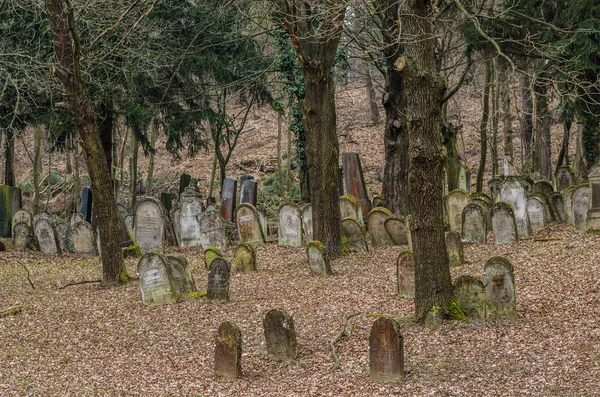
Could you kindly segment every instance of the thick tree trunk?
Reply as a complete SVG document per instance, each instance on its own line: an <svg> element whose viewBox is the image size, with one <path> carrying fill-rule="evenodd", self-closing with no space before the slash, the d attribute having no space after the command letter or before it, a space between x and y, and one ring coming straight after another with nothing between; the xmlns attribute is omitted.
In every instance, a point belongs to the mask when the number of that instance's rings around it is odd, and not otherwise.
<svg viewBox="0 0 600 397"><path fill-rule="evenodd" d="M548 87L544 82L537 80L534 86L535 96L536 130L535 140L536 156L536 167L544 179L548 181L552 180L550 134L551 122L549 109L548 92Z"/></svg>
<svg viewBox="0 0 600 397"><path fill-rule="evenodd" d="M533 136L533 101L531 89L529 85L529 79L527 75L522 74L519 79L521 94L522 107L521 112L520 126L521 130L522 150L523 154L522 161L522 170L525 172L531 172L532 168L532 149L531 145Z"/></svg>
<svg viewBox="0 0 600 397"><path fill-rule="evenodd" d="M130 168L130 205L132 209L135 205L136 201L137 186L138 178L138 161L139 147L139 143L136 137L138 135L134 132L132 135L131 149Z"/></svg>
<svg viewBox="0 0 600 397"><path fill-rule="evenodd" d="M5 142L4 155L5 153L5 171L4 184L8 186L15 186L16 181L15 181L14 158L15 157L14 150L14 134L12 129L7 129L6 133Z"/></svg>
<svg viewBox="0 0 600 397"><path fill-rule="evenodd" d="M505 82L502 86L502 104L503 126L503 152L506 159L510 164L509 166L514 164L514 150L513 141L512 118L510 108L510 97L508 85L508 82Z"/></svg>
<svg viewBox="0 0 600 397"><path fill-rule="evenodd" d="M113 150L113 135L115 115L112 100L108 99L101 105L99 114L100 122L100 131L102 144L111 176L112 176L112 164L113 160L112 156Z"/></svg>
<svg viewBox="0 0 600 397"><path fill-rule="evenodd" d="M483 180L487 157L487 129L489 118L489 109L490 89L492 77L492 62L488 59L485 63L485 77L483 101L482 112L482 116L479 129L480 139L480 158L476 183L476 192L483 193Z"/></svg>
<svg viewBox="0 0 600 397"><path fill-rule="evenodd" d="M446 161L446 173L448 188L448 192L459 188L459 178L461 167L461 161L457 146L457 136L458 132L456 127L450 123L446 123L442 125L442 130L443 142L446 149L447 158Z"/></svg>
<svg viewBox="0 0 600 397"><path fill-rule="evenodd" d="M148 195L152 192L153 177L155 156L155 150L149 152L149 162L147 178L146 189ZM151 122L151 134L150 145L154 150L156 145L157 133L158 126L156 121Z"/></svg>
<svg viewBox="0 0 600 397"><path fill-rule="evenodd" d="M41 148L42 126L34 126L34 147L33 180L33 187L34 191L33 204L33 212L35 216L39 211L40 188L41 162Z"/></svg>
<svg viewBox="0 0 600 397"><path fill-rule="evenodd" d="M498 133L500 110L499 112L500 103L499 105L500 99L500 72L497 65L497 61L493 60L492 65L492 84L491 88L492 106L492 138L491 149L492 171L492 177L498 176Z"/></svg>
<svg viewBox="0 0 600 397"><path fill-rule="evenodd" d="M430 1L426 0L417 0L410 3L404 19L404 29L409 39L406 45L407 61L405 71L405 77L407 105L407 124L410 136L409 151L410 155L409 182L411 217L410 223L415 265L415 314L417 321L423 321L432 308L439 308L442 314L454 297L449 268L449 262L445 244L443 217L443 177L445 156L442 144L441 123L442 101L445 89L444 79L437 72L435 62L435 36L433 30L433 17L429 12Z"/></svg>

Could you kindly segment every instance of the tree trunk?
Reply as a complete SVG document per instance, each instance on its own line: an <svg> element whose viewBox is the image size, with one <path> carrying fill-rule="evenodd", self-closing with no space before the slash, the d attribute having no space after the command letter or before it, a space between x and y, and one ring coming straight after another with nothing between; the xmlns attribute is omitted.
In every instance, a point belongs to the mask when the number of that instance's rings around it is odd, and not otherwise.
<svg viewBox="0 0 600 397"><path fill-rule="evenodd" d="M445 156L442 144L441 123L442 101L445 89L444 79L437 73L435 62L435 51L436 37L433 31L433 16L429 14L430 1L426 0L417 0L409 3L403 25L407 36L412 38L406 44L407 60L405 70L405 77L407 105L407 125L410 136L409 199L412 214L410 224L415 266L415 316L417 321L424 321L431 309L438 308L443 313L453 298L453 290L449 268L449 262L445 244L443 217L443 177Z"/></svg>
<svg viewBox="0 0 600 397"><path fill-rule="evenodd" d="M487 157L487 128L489 117L489 105L490 89L492 77L492 63L489 58L485 63L485 77L482 114L479 130L480 136L480 160L477 175L476 188L476 192L483 193L483 182Z"/></svg>
<svg viewBox="0 0 600 397"><path fill-rule="evenodd" d="M384 44L383 52L386 63L386 75L385 92L383 98L383 104L386 115L384 131L384 145L385 157L384 174L382 186L382 191L386 206L392 213L405 215L409 213L408 192L408 172L410 160L408 155L409 143L409 137L406 125L405 113L406 109L406 96L403 72L404 54L404 48L398 41L400 26L397 22L398 18L398 2L391 0L379 0L377 6L381 13L382 25L381 32Z"/></svg>
<svg viewBox="0 0 600 397"><path fill-rule="evenodd" d="M103 149L107 160L109 171L112 177L112 164L113 160L112 156L113 140L113 135L115 115L113 104L111 99L107 99L100 107L100 132Z"/></svg>
<svg viewBox="0 0 600 397"><path fill-rule="evenodd" d="M16 182L15 180L14 159L14 134L12 129L7 129L6 132L4 153L5 155L5 174L4 183L5 185L14 187Z"/></svg>
<svg viewBox="0 0 600 397"><path fill-rule="evenodd" d="M507 81L506 80L502 86L502 98L503 132L503 150L504 156L507 162L511 164L507 165L512 168L514 156L513 136L512 123L512 118L510 108L510 95ZM507 173L513 170L505 170Z"/></svg>
<svg viewBox="0 0 600 397"><path fill-rule="evenodd" d="M153 121L151 128L151 135L150 144L153 150L149 154L149 162L147 178L146 191L149 196L152 190L153 178L154 165L155 155L155 150L157 135L157 131L158 127L156 121Z"/></svg>
<svg viewBox="0 0 600 397"><path fill-rule="evenodd" d="M535 97L536 129L536 141L535 146L536 150L537 170L540 171L542 178L548 181L552 180L550 136L551 121L550 117L548 95L548 87L546 83L537 79L534 85Z"/></svg>
<svg viewBox="0 0 600 397"><path fill-rule="evenodd" d="M373 84L373 80L371 70L368 64L364 63L365 81L366 90L367 96L369 102L371 118L373 125L377 125L381 120L375 92Z"/></svg>
<svg viewBox="0 0 600 397"><path fill-rule="evenodd" d="M81 188L80 179L79 156L79 145L76 138L74 141L74 145L73 149L74 153L73 172L73 198L74 204L73 208L74 212L79 212L80 208L80 198Z"/></svg>
<svg viewBox="0 0 600 397"><path fill-rule="evenodd" d="M457 141L458 129L452 123L446 123L442 125L442 132L443 140L447 155L446 164L446 173L448 188L449 192L459 188L459 178L461 167L461 161L457 147Z"/></svg>
<svg viewBox="0 0 600 397"><path fill-rule="evenodd" d="M139 143L136 137L137 135L136 133L132 133L131 149L130 168L130 204L132 209L135 205L136 201L136 193L138 178L138 163Z"/></svg>
<svg viewBox="0 0 600 397"><path fill-rule="evenodd" d="M283 179L281 159L281 155L282 133L282 116L281 112L278 112L277 117L277 171L279 190L279 194L282 195L284 194L284 188L285 190Z"/></svg>
<svg viewBox="0 0 600 397"><path fill-rule="evenodd" d="M572 125L573 120L571 116L563 113L563 140L556 165L555 172L557 172L560 166L564 164L568 166L569 164L569 145L570 133Z"/></svg>
<svg viewBox="0 0 600 397"><path fill-rule="evenodd" d="M493 60L491 93L492 101L492 142L491 146L492 168L492 177L498 176L498 131L500 111L499 112L500 90L500 72L499 72L496 60Z"/></svg>
<svg viewBox="0 0 600 397"><path fill-rule="evenodd" d="M42 126L34 126L34 152L33 175L33 187L34 191L33 204L33 212L35 216L39 211L40 189L41 161L41 148Z"/></svg>
<svg viewBox="0 0 600 397"><path fill-rule="evenodd" d="M533 104L532 93L529 84L529 77L523 73L519 79L522 105L520 122L522 146L522 168L523 172L532 172L532 149L531 145L533 136Z"/></svg>

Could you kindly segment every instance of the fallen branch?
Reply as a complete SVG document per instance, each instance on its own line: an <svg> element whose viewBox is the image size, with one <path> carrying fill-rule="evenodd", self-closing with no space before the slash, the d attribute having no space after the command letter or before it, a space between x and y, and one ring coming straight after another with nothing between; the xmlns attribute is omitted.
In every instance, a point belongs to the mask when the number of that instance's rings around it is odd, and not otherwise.
<svg viewBox="0 0 600 397"><path fill-rule="evenodd" d="M22 306L18 305L16 306L9 307L5 309L0 309L0 318L6 317L11 315L15 315L21 312L22 310Z"/></svg>
<svg viewBox="0 0 600 397"><path fill-rule="evenodd" d="M65 285L61 287L59 287L59 289L63 289L69 286L79 285L93 283L100 283L103 281L100 279L98 280L88 280L76 282L72 282Z"/></svg>
<svg viewBox="0 0 600 397"><path fill-rule="evenodd" d="M360 313L356 313L344 317L342 329L338 335L331 341L330 345L332 350L332 354L335 361L334 365L332 367L329 372L333 372L339 369L341 365L341 361L337 353L336 345L342 338L351 336L351 330L347 333L347 325L349 320L353 317L360 315Z"/></svg>
<svg viewBox="0 0 600 397"><path fill-rule="evenodd" d="M25 265L21 264L22 267L26 270L27 274L27 279L31 286L33 290L37 290L36 289L30 277L30 273L28 269Z"/></svg>

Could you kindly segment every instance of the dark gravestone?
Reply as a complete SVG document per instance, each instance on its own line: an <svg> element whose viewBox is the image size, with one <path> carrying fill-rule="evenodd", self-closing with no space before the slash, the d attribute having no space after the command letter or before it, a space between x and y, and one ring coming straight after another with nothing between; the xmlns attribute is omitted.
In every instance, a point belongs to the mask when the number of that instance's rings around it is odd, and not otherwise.
<svg viewBox="0 0 600 397"><path fill-rule="evenodd" d="M560 193L556 192L549 196L549 201L551 201L556 211L557 216L559 221L566 222L567 220L564 205L564 201L563 197Z"/></svg>
<svg viewBox="0 0 600 397"><path fill-rule="evenodd" d="M196 291L196 288L188 261L180 254L170 254L166 256L167 269L176 295L178 297L186 295Z"/></svg>
<svg viewBox="0 0 600 397"><path fill-rule="evenodd" d="M414 299L415 295L415 278L414 259L412 251L402 251L397 258L397 292L400 297L410 299Z"/></svg>
<svg viewBox="0 0 600 397"><path fill-rule="evenodd" d="M402 333L399 324L393 319L383 317L376 320L371 327L369 342L369 357L370 375L371 379L381 382L389 382L402 381L404 377L404 350Z"/></svg>
<svg viewBox="0 0 600 397"><path fill-rule="evenodd" d="M190 184L191 180L191 176L187 173L183 173L180 177L179 188L178 194L180 198L181 196L181 195Z"/></svg>
<svg viewBox="0 0 600 397"><path fill-rule="evenodd" d="M167 213L171 213L170 212L172 208L172 194L168 192L162 192L160 198L160 200L166 212Z"/></svg>
<svg viewBox="0 0 600 397"><path fill-rule="evenodd" d="M505 244L512 244L518 240L518 235L516 223L512 206L506 202L498 201L492 206L492 229L494 236L494 242L496 245Z"/></svg>
<svg viewBox="0 0 600 397"><path fill-rule="evenodd" d="M223 219L230 221L234 221L234 216L236 205L237 181L233 179L228 178L224 180L222 189L221 194L221 200L220 213Z"/></svg>
<svg viewBox="0 0 600 397"><path fill-rule="evenodd" d="M283 309L272 309L266 315L263 322L264 331L267 348L267 352L269 359L276 361L289 362L293 361L297 358L298 350L296 333L292 316Z"/></svg>
<svg viewBox="0 0 600 397"><path fill-rule="evenodd" d="M81 194L80 209L80 213L84 216L84 220L89 223L91 223L92 211L92 193L90 187L85 186L82 190Z"/></svg>
<svg viewBox="0 0 600 397"><path fill-rule="evenodd" d="M245 182L249 180L254 180L254 177L250 175L242 175L241 177L240 175L239 181L237 185L237 189L238 204L241 203L241 190L244 183Z"/></svg>
<svg viewBox="0 0 600 397"><path fill-rule="evenodd" d="M241 189L240 200L240 204L247 203L256 206L257 201L258 187L258 183L253 180L247 180L242 183Z"/></svg>
<svg viewBox="0 0 600 397"><path fill-rule="evenodd" d="M463 247L461 237L457 233L453 232L447 232L445 236L446 247L449 259L449 263L450 267L454 267L461 266L465 263L464 258Z"/></svg>
<svg viewBox="0 0 600 397"><path fill-rule="evenodd" d="M329 259L328 255L323 244L318 241L313 241L308 244L306 251L307 258L311 272L316 275L322 275L327 276L332 275Z"/></svg>
<svg viewBox="0 0 600 397"><path fill-rule="evenodd" d="M138 270L142 300L145 305L158 305L176 303L175 289L168 272L168 266L163 256L157 253L150 252L143 255L138 262Z"/></svg>
<svg viewBox="0 0 600 397"><path fill-rule="evenodd" d="M241 377L242 373L241 363L242 351L242 339L241 330L233 322L223 322L219 328L215 340L214 373L216 377L230 379L236 379Z"/></svg>
<svg viewBox="0 0 600 397"><path fill-rule="evenodd" d="M207 299L208 301L213 303L220 302L225 302L229 301L230 271L230 266L228 262L221 257L218 257L213 260L210 266L208 276Z"/></svg>
<svg viewBox="0 0 600 397"><path fill-rule="evenodd" d="M554 189L551 183L547 181L541 180L537 181L533 184L533 193L540 193L544 195L546 195L550 194L554 192Z"/></svg>
<svg viewBox="0 0 600 397"><path fill-rule="evenodd" d="M357 153L348 152L342 155L342 161L345 185L347 194L354 196L360 204L362 211L363 219L368 216L370 209L370 204L359 156Z"/></svg>
<svg viewBox="0 0 600 397"><path fill-rule="evenodd" d="M12 191L10 186L2 185L0 188L0 237L6 237L4 238L12 237L12 232L11 228L12 218L13 213L12 210L13 207L12 202Z"/></svg>
<svg viewBox="0 0 600 397"><path fill-rule="evenodd" d="M345 242L349 248L361 251L368 251L368 248L366 240L366 234L364 229L355 219L351 218L346 218L342 220L341 227L342 236L345 238Z"/></svg>
<svg viewBox="0 0 600 397"><path fill-rule="evenodd" d="M469 243L484 244L487 242L487 227L486 225L487 219L484 208L480 205L471 203L466 205L463 210L462 217L462 235L464 240Z"/></svg>
<svg viewBox="0 0 600 397"><path fill-rule="evenodd" d="M25 222L20 222L13 225L13 236L12 240L13 244L13 249L19 251L23 251L29 244L32 238L32 234L31 227Z"/></svg>
<svg viewBox="0 0 600 397"><path fill-rule="evenodd" d="M455 280L453 284L456 299L462 308L469 317L485 317L485 291L483 283L477 278L467 275L462 275Z"/></svg>
<svg viewBox="0 0 600 397"><path fill-rule="evenodd" d="M236 247L235 258L234 262L236 271L241 273L254 272L256 271L256 262L255 251L251 244L241 244Z"/></svg>
<svg viewBox="0 0 600 397"><path fill-rule="evenodd" d="M485 287L486 316L494 318L516 318L516 303L514 273L514 268L510 261L506 258L497 256L489 259L484 266L484 278L483 283Z"/></svg>
<svg viewBox="0 0 600 397"><path fill-rule="evenodd" d="M405 218L401 218L395 215L392 215L385 220L384 226L394 245L408 245L408 225Z"/></svg>

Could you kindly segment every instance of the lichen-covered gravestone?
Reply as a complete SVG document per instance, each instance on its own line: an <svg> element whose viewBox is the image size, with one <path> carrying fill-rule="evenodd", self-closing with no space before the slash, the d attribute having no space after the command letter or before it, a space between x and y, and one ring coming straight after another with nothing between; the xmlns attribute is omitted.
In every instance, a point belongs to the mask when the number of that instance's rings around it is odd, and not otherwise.
<svg viewBox="0 0 600 397"><path fill-rule="evenodd" d="M484 266L484 278L483 282L485 290L486 316L494 318L516 318L516 303L514 273L514 268L510 261L506 258L497 256L489 259Z"/></svg>
<svg viewBox="0 0 600 397"><path fill-rule="evenodd" d="M12 224L13 226L19 223L24 223L28 224L31 229L32 223L32 216L30 212L26 210L23 209L16 211L12 218Z"/></svg>
<svg viewBox="0 0 600 397"><path fill-rule="evenodd" d="M415 295L415 278L414 259L412 251L402 251L397 258L397 292L400 297L410 299L414 299Z"/></svg>
<svg viewBox="0 0 600 397"><path fill-rule="evenodd" d="M180 243L182 247L201 246L200 233L200 225L197 217L203 212L203 204L194 187L187 187L181 196L180 203L181 209L179 222L180 232Z"/></svg>
<svg viewBox="0 0 600 397"><path fill-rule="evenodd" d="M51 221L45 218L39 218L35 223L34 232L42 253L53 256L62 254L54 226Z"/></svg>
<svg viewBox="0 0 600 397"><path fill-rule="evenodd" d="M229 301L230 273L230 264L224 259L220 257L214 259L210 265L208 277L207 300L212 303L225 302Z"/></svg>
<svg viewBox="0 0 600 397"><path fill-rule="evenodd" d="M255 250L251 245L247 244L241 244L236 247L235 258L234 262L236 271L241 273L252 272L256 272L256 265Z"/></svg>
<svg viewBox="0 0 600 397"><path fill-rule="evenodd" d="M210 269L210 266L214 259L218 258L222 258L223 256L220 251L217 247L209 247L203 252L203 257L205 264L206 269Z"/></svg>
<svg viewBox="0 0 600 397"><path fill-rule="evenodd" d="M293 318L288 312L283 309L272 309L266 315L263 322L264 331L267 348L267 352L269 359L276 361L287 362L293 361L297 358L298 350L296 334Z"/></svg>
<svg viewBox="0 0 600 397"><path fill-rule="evenodd" d="M391 382L402 381L404 377L404 350L402 333L399 324L393 319L383 317L376 320L371 327L369 342L369 359L370 375L371 379L380 382Z"/></svg>
<svg viewBox="0 0 600 397"><path fill-rule="evenodd" d="M463 210L462 217L462 237L467 243L484 244L487 242L487 236L486 215L484 209L481 205L472 203L466 205Z"/></svg>
<svg viewBox="0 0 600 397"><path fill-rule="evenodd" d="M385 207L385 201L384 197L380 195L377 195L372 198L372 208L381 207Z"/></svg>
<svg viewBox="0 0 600 397"><path fill-rule="evenodd" d="M527 215L527 184L521 177L511 176L505 179L502 185L499 197L499 201L503 201L509 203L512 207L519 237L524 237L529 236L530 232L529 227L529 221Z"/></svg>
<svg viewBox="0 0 600 397"><path fill-rule="evenodd" d="M446 232L445 239L446 247L449 259L449 263L450 267L454 267L461 266L465 263L464 258L463 247L461 237L458 233L452 232Z"/></svg>
<svg viewBox="0 0 600 397"><path fill-rule="evenodd" d="M279 245L286 246L302 246L303 242L302 235L302 222L300 208L295 204L283 204L279 210L279 217L278 240Z"/></svg>
<svg viewBox="0 0 600 397"><path fill-rule="evenodd" d="M527 210L530 226L532 233L536 233L543 230L547 222L546 216L545 205L539 198L534 196L530 196L527 201Z"/></svg>
<svg viewBox="0 0 600 397"><path fill-rule="evenodd" d="M454 280L454 288L455 298L465 312L470 317L485 317L485 291L483 283L477 278L467 275L463 275Z"/></svg>
<svg viewBox="0 0 600 397"><path fill-rule="evenodd" d="M243 243L252 244L265 243L265 238L262 228L260 224L260 217L255 207L247 203L243 203L236 208L235 215L236 223L240 239Z"/></svg>
<svg viewBox="0 0 600 397"><path fill-rule="evenodd" d="M404 218L399 217L395 215L392 215L385 220L384 226L394 245L408 245L408 225Z"/></svg>
<svg viewBox="0 0 600 397"><path fill-rule="evenodd" d="M312 204L305 204L301 209L302 225L304 236L304 243L306 244L311 241L313 241L313 219Z"/></svg>
<svg viewBox="0 0 600 397"><path fill-rule="evenodd" d="M345 239L346 243L349 248L361 251L368 251L368 248L364 229L355 219L349 218L345 218L341 224L341 229L342 235Z"/></svg>
<svg viewBox="0 0 600 397"><path fill-rule="evenodd" d="M176 303L175 289L169 274L166 261L161 254L150 252L143 255L138 262L138 270L142 300L145 305L159 305Z"/></svg>
<svg viewBox="0 0 600 397"><path fill-rule="evenodd" d="M224 227L217 209L206 209L208 210L198 215L198 218L200 230L200 234L199 238L201 246L204 247L212 246L220 248L227 245L227 239Z"/></svg>
<svg viewBox="0 0 600 397"><path fill-rule="evenodd" d="M471 200L469 193L461 189L457 189L450 192L446 198L446 212L450 231L460 234L462 233L462 215L464 207L469 204Z"/></svg>
<svg viewBox="0 0 600 397"><path fill-rule="evenodd" d="M391 216L391 212L385 208L379 207L371 210L368 215L367 224L367 228L370 238L373 247L384 246L392 246L393 242L388 233L385 227L385 221Z"/></svg>
<svg viewBox="0 0 600 397"><path fill-rule="evenodd" d="M160 252L164 252L164 212L161 202L153 198L144 198L136 203L135 208L134 228L135 230L135 241L139 246L142 253L153 252L155 251Z"/></svg>
<svg viewBox="0 0 600 397"><path fill-rule="evenodd" d="M25 222L19 222L13 225L13 249L15 250L22 251L26 249L30 242L32 238L32 234L31 227Z"/></svg>
<svg viewBox="0 0 600 397"><path fill-rule="evenodd" d="M175 291L176 296L183 296L196 291L196 288L188 261L180 254L170 254L166 256L167 269Z"/></svg>
<svg viewBox="0 0 600 397"><path fill-rule="evenodd" d="M81 222L77 222L71 226L71 237L73 244L74 252L79 255L88 256L97 256L96 246L93 233L92 227L89 223L84 221L79 221Z"/></svg>
<svg viewBox="0 0 600 397"><path fill-rule="evenodd" d="M224 322L219 326L215 340L214 371L215 377L230 379L236 379L242 376L241 358L242 356L242 338L241 331L238 326L231 322Z"/></svg>
<svg viewBox="0 0 600 397"><path fill-rule="evenodd" d="M492 229L494 236L494 242L496 245L507 244L512 244L518 240L518 234L512 206L505 202L499 201L494 204L492 208Z"/></svg>
<svg viewBox="0 0 600 397"><path fill-rule="evenodd" d="M359 224L364 225L364 219L360 204L353 195L344 195L339 198L339 202L341 217L341 219L350 218L355 219Z"/></svg>
<svg viewBox="0 0 600 397"><path fill-rule="evenodd" d="M323 244L317 241L313 241L308 244L306 251L307 258L311 272L316 275L326 275L324 276L332 275L328 255Z"/></svg>

